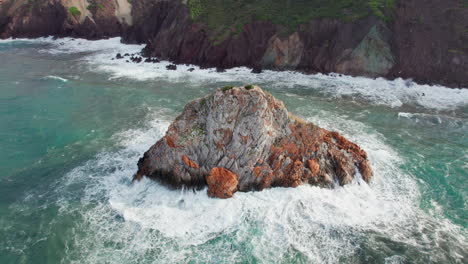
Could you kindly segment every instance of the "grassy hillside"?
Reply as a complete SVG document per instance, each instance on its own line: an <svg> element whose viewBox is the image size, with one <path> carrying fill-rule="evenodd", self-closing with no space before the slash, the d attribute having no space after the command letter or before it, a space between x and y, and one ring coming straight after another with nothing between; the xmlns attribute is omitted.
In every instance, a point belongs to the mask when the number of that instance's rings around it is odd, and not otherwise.
<svg viewBox="0 0 468 264"><path fill-rule="evenodd" d="M209 28L219 32L228 32L236 34L241 32L243 25L254 20L261 20L270 21L276 24L284 26L286 31L294 31L299 25L314 19L326 17L337 18L344 21L350 21L364 17L373 14L384 20L390 19L386 14L394 5L395 0L189 0L188 3L192 19L205 23Z"/></svg>

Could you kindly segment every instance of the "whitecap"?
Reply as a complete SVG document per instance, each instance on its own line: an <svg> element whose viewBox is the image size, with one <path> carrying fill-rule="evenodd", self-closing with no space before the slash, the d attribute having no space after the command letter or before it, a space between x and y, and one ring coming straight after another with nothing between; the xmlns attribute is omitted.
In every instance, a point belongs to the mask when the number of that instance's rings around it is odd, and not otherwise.
<svg viewBox="0 0 468 264"><path fill-rule="evenodd" d="M48 75L50 76L46 76L40 79L47 80L45 79L56 80L62 82L68 82L68 79L58 76L52 75Z"/></svg>

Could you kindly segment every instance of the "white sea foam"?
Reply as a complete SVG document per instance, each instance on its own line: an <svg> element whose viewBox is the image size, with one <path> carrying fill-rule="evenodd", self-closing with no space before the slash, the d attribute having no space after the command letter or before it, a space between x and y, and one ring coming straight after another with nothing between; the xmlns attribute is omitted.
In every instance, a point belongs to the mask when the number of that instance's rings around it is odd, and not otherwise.
<svg viewBox="0 0 468 264"><path fill-rule="evenodd" d="M62 82L68 82L68 79L63 78L59 76L52 75L46 76L41 79L47 79L56 80Z"/></svg>
<svg viewBox="0 0 468 264"><path fill-rule="evenodd" d="M468 105L468 89L453 89L441 86L421 85L400 78L392 81L381 78L374 79L334 74L319 74L309 75L296 72L285 71L279 72L266 70L259 74L252 74L248 68L242 67L229 69L224 72L217 72L213 69L202 69L193 65L178 65L176 71L170 71L165 68L171 63L164 61L157 63L142 63L138 64L125 62L125 60L110 60L111 54L98 54L90 57L89 63L101 71L111 74L111 78L130 78L142 81L153 80L169 80L173 82L185 82L190 81L194 86L217 82L255 83L274 88L295 88L310 89L334 97L347 96L377 104L387 105L393 107L400 107L405 104L421 106L441 110L452 109ZM194 67L193 73L187 70Z"/></svg>
<svg viewBox="0 0 468 264"><path fill-rule="evenodd" d="M327 128L337 130L358 143L367 151L375 171L375 179L370 186L357 179L350 185L332 190L308 186L301 186L297 188L277 188L251 193L236 193L232 199L223 200L207 198L206 190L195 192L188 190L170 190L155 182L146 179L131 185L131 176L137 169L136 162L145 150L164 134L172 117L165 112L158 111L150 118L151 122L145 128L125 131L113 137L122 150L101 153L94 159L70 172L59 194L66 196L68 189L82 183L86 185L85 192L80 199L83 221L73 229L75 240L67 257L71 261L78 259L75 263L185 263L191 261L195 263L227 263L240 262L285 263L295 256L298 261L317 263L337 263L342 257L353 256L362 246L379 247L379 236L426 254L430 254L435 262L447 260L445 255L438 252L438 243L447 244L453 258L461 260L466 241L459 228L451 223L436 212L429 214L419 209L419 193L415 180L398 168L402 160L385 142L384 138L378 133L363 133L370 130L366 125L324 112L317 116L305 117ZM61 204L64 215L76 209L76 204L70 205L69 199L64 199ZM393 253L384 261L388 263L398 263L403 259Z"/></svg>
<svg viewBox="0 0 468 264"><path fill-rule="evenodd" d="M30 43L39 42L46 40L46 39L49 40L49 39L52 40L52 38L39 38L35 39L19 38L9 38L7 39L0 39L0 44L16 43L21 42L26 42Z"/></svg>
<svg viewBox="0 0 468 264"><path fill-rule="evenodd" d="M383 78L372 79L363 77L354 77L337 74L318 74L310 75L294 72L285 71L281 72L265 71L260 74L251 74L249 69L243 67L230 69L225 72L217 72L213 69L204 69L191 65L178 65L176 71L170 71L165 68L171 63L164 61L157 63L138 63L126 62L126 59L113 59L117 53L139 53L145 45L131 45L121 44L119 38L92 41L80 39L65 38L61 39L41 38L30 41L51 44L40 51L55 54L84 53L90 53L83 58L93 71L97 70L109 74L111 78L127 78L141 81L156 80L169 80L173 82L185 82L189 81L194 85L202 85L207 83L220 82L253 83L284 89L289 88L299 88L310 89L334 97L346 96L357 99L393 107L400 107L404 105L414 105L439 110L449 110L468 105L468 89L453 89L437 85L421 85L409 80L397 79L390 81ZM188 72L189 68L195 68L194 72ZM16 41L28 41L24 39Z"/></svg>

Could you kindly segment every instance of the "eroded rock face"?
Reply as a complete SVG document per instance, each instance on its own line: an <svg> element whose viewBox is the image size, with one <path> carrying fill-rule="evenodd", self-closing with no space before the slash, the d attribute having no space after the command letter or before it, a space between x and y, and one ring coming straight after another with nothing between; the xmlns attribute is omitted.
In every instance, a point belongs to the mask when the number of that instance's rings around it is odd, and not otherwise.
<svg viewBox="0 0 468 264"><path fill-rule="evenodd" d="M131 6L127 0L41 0L34 1L21 0L4 0L0 2L0 38L19 37L26 37L30 38L46 36L50 35L62 37L64 36L79 37L90 39L96 39L119 36L125 28L131 24ZM71 13L70 8L76 10Z"/></svg>
<svg viewBox="0 0 468 264"><path fill-rule="evenodd" d="M467 45L468 37L464 28L468 21L468 8L464 7L461 0L429 0L395 1L395 8L386 15L394 18L386 21L371 15L348 22L332 17L318 18L303 24L289 35L285 35L282 26L263 20L255 20L244 25L240 34L232 34L219 40L217 33L203 23L191 19L187 1L138 0L134 2L132 12L135 24L123 33L124 41L130 43L147 43L144 55L170 60L177 63L188 63L208 67L228 68L242 66L254 68L260 66L264 69L287 70L295 70L311 73L320 72L324 73L335 72L345 74L373 77L398 78L411 78L418 82L427 83L437 83L453 87L466 87L468 83L468 49Z"/></svg>
<svg viewBox="0 0 468 264"><path fill-rule="evenodd" d="M175 187L188 186L202 187L208 185L209 196L224 198L230 197L237 191L251 191L278 186L287 187L295 187L305 183L325 187L332 187L349 183L358 173L367 182L371 181L372 171L365 151L355 144L347 140L338 133L325 130L291 115L287 110L283 103L256 86L248 86L220 89L206 97L195 100L187 104L183 112L170 126L165 136L149 149L138 162L139 169L134 178L138 180L146 176Z"/></svg>
<svg viewBox="0 0 468 264"><path fill-rule="evenodd" d="M468 87L468 35L465 30L468 20L468 10L461 0L431 0L395 1L395 7L384 15L392 19L387 20L371 15L347 21L331 17L317 18L303 23L292 32L286 32L283 26L264 20L253 20L243 25L239 32L220 37L216 30L199 21L192 19L187 0L0 0L0 39L14 37L66 36L96 39L121 36L124 43L146 43L143 53L146 57L155 57L177 63L187 63L223 69L241 66L252 67L256 73L258 69L295 70L308 73L337 73L373 77L398 78L410 78L423 83L437 83L453 87ZM244 15L250 16L248 9ZM76 8L72 13L69 8Z"/></svg>

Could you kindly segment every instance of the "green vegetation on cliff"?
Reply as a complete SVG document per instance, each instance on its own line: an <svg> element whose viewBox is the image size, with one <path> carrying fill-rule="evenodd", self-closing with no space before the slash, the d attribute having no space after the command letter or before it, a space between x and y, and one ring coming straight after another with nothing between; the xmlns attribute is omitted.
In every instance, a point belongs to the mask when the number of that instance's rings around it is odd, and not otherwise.
<svg viewBox="0 0 468 264"><path fill-rule="evenodd" d="M285 27L285 31L290 32L296 30L299 25L318 18L336 18L345 21L352 21L372 14L384 20L388 20L388 10L392 9L396 0L189 0L188 5L192 19L205 23L208 27L216 32L230 32L236 34L240 33L246 23L256 20L270 21L274 23Z"/></svg>
<svg viewBox="0 0 468 264"><path fill-rule="evenodd" d="M92 12L96 12L99 9L103 9L105 8L103 4L99 3L98 0L88 0L89 5L87 7L88 10Z"/></svg>
<svg viewBox="0 0 468 264"><path fill-rule="evenodd" d="M68 9L71 14L76 17L81 15L81 13L77 7L73 6Z"/></svg>

